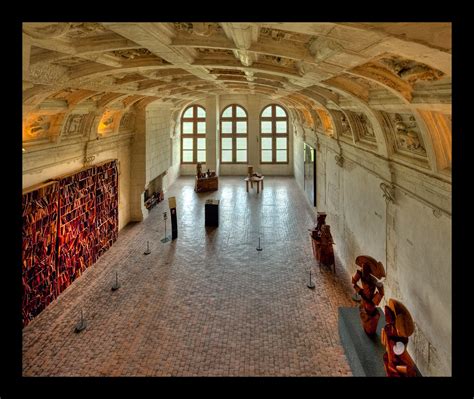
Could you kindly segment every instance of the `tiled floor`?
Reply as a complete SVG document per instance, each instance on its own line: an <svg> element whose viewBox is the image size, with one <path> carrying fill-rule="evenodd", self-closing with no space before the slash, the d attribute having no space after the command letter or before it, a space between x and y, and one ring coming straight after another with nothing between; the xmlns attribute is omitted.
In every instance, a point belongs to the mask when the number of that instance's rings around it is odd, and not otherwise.
<svg viewBox="0 0 474 399"><path fill-rule="evenodd" d="M256 190L246 193L242 177L220 177L220 191L197 194L193 191L194 177L178 179L166 196L176 196L179 232L179 238L171 243L161 243L164 233L163 211L169 211L167 200L155 207L144 222L130 224L120 232L118 241L103 257L23 330L23 376L344 376L352 375L337 333L337 307L353 305L349 277L338 263L336 276L324 268L320 271L313 258L308 230L314 224L309 207L294 179L289 177L266 177L264 191L257 195ZM207 198L220 198L220 227L204 228L204 204ZM78 321L80 309L84 311L87 329L77 334L73 331ZM306 287L310 268L317 288L311 290ZM118 291L110 291L117 270L121 287ZM150 241L151 254L145 256L146 240ZM259 236L264 251L256 251Z"/></svg>

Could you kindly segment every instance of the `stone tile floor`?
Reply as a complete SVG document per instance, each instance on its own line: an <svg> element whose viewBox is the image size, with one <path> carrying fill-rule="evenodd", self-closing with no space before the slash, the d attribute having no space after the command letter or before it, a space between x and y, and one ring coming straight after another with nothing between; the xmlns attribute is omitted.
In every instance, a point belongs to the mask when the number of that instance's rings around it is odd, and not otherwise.
<svg viewBox="0 0 474 399"><path fill-rule="evenodd" d="M153 209L145 222L130 224L121 231L117 242L55 301L23 330L23 376L350 376L351 372L338 336L337 311L338 306L353 306L349 276L337 261L336 276L326 268L319 269L315 262L307 229L313 226L314 217L303 194L292 177L266 177L264 191L257 195L255 190L246 193L243 177L220 177L220 191L196 194L193 190L194 177L180 177L165 196L165 200ZM168 196L177 197L178 239L167 243L159 242L164 236L163 212L168 210ZM204 204L207 198L220 199L220 224L218 228L204 227ZM79 319L81 308L88 327L78 334L73 331ZM121 287L116 292L110 291L117 270ZM313 273L314 291L306 288L310 269ZM151 254L144 255L147 239L150 243ZM256 251L259 236L264 251ZM172 229L168 218L167 233Z"/></svg>

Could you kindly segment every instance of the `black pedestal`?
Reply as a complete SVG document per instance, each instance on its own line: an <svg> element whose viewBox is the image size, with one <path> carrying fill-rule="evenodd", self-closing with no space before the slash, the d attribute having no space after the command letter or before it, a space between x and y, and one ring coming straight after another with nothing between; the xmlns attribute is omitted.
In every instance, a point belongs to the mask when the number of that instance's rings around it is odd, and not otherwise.
<svg viewBox="0 0 474 399"><path fill-rule="evenodd" d="M377 331L374 337L368 337L362 326L358 307L339 307L339 335L347 358L354 376L386 377L383 360L385 349L381 342L381 330L385 324L385 318L383 312L379 308L380 318L377 327Z"/></svg>
<svg viewBox="0 0 474 399"><path fill-rule="evenodd" d="M176 208L172 208L170 209L171 215L172 234L172 240L176 239L178 236L177 216L176 212Z"/></svg>
<svg viewBox="0 0 474 399"><path fill-rule="evenodd" d="M211 199L206 201L205 206L205 225L208 226L216 226L216 228L219 224L219 200L215 200Z"/></svg>

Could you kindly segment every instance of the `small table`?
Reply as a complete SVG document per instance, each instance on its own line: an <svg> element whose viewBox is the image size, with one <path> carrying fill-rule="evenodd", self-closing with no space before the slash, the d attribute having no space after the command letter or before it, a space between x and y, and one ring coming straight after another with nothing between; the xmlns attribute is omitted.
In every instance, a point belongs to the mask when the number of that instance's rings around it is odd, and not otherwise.
<svg viewBox="0 0 474 399"><path fill-rule="evenodd" d="M257 193L261 192L260 191L260 184L263 191L263 182L264 176L258 177L252 176L254 177L249 177L245 178L246 184L246 191L249 192L249 181L252 189L253 189L253 182L256 182L257 184Z"/></svg>

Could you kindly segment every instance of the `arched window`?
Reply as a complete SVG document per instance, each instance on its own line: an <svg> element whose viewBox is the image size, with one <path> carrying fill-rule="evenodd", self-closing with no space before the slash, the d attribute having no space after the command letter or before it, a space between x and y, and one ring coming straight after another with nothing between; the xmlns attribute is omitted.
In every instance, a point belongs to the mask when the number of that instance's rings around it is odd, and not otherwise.
<svg viewBox="0 0 474 399"><path fill-rule="evenodd" d="M220 120L221 126L221 163L247 163L247 146L248 118L247 113L243 107L234 104L227 107L223 110Z"/></svg>
<svg viewBox="0 0 474 399"><path fill-rule="evenodd" d="M198 105L193 105L186 108L181 119L181 164L191 164L199 162L206 163L206 112L204 108Z"/></svg>
<svg viewBox="0 0 474 399"><path fill-rule="evenodd" d="M260 117L260 129L261 143L260 148L261 154L260 159L261 163L288 163L288 116L286 112L281 106L274 104L264 107Z"/></svg>

